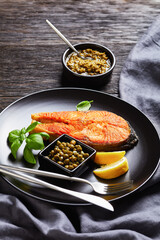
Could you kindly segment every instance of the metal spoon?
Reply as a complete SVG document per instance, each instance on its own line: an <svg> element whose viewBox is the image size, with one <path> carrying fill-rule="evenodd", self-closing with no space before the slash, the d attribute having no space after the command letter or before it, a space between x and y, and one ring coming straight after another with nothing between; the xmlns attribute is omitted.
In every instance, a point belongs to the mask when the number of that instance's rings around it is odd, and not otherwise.
<svg viewBox="0 0 160 240"><path fill-rule="evenodd" d="M78 56L84 60L87 58L82 57L79 53L74 47L66 38L67 37L63 37L65 36L52 24L49 20L46 20L46 21L49 25L58 35L65 43L67 43L72 50L77 53Z"/></svg>

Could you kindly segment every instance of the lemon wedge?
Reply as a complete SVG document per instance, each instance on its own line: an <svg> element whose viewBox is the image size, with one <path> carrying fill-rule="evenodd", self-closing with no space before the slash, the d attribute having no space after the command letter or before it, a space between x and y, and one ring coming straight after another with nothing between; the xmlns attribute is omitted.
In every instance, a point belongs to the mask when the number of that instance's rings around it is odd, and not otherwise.
<svg viewBox="0 0 160 240"><path fill-rule="evenodd" d="M104 165L113 163L123 158L126 153L125 151L116 151L112 152L97 152L94 160L95 163L100 165Z"/></svg>
<svg viewBox="0 0 160 240"><path fill-rule="evenodd" d="M104 165L100 168L95 169L93 172L95 175L103 179L110 179L118 177L122 175L127 172L129 168L127 159L128 158L124 157L123 158L113 163L106 165Z"/></svg>

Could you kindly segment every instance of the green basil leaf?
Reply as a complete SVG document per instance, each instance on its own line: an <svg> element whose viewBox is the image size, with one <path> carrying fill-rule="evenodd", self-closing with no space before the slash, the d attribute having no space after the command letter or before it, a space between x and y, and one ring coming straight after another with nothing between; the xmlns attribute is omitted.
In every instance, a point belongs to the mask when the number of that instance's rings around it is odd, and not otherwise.
<svg viewBox="0 0 160 240"><path fill-rule="evenodd" d="M50 138L50 135L45 132L39 132L41 133L37 133L39 134L47 140Z"/></svg>
<svg viewBox="0 0 160 240"><path fill-rule="evenodd" d="M14 130L10 132L9 135L8 139L10 143L13 143L16 139L20 137L21 131L19 130Z"/></svg>
<svg viewBox="0 0 160 240"><path fill-rule="evenodd" d="M23 152L24 158L27 162L32 164L36 164L36 160L30 148L29 148L26 144Z"/></svg>
<svg viewBox="0 0 160 240"><path fill-rule="evenodd" d="M91 104L93 101L94 100L90 101L83 101L79 103L76 107L77 111L88 111L90 109L91 105Z"/></svg>
<svg viewBox="0 0 160 240"><path fill-rule="evenodd" d="M20 137L20 141L22 142L26 139L26 135L25 134L21 134Z"/></svg>
<svg viewBox="0 0 160 240"><path fill-rule="evenodd" d="M25 127L21 129L21 134L25 134L26 132L26 128Z"/></svg>
<svg viewBox="0 0 160 240"><path fill-rule="evenodd" d="M26 133L31 131L40 123L36 121L34 122L28 126L27 130L26 128Z"/></svg>
<svg viewBox="0 0 160 240"><path fill-rule="evenodd" d="M12 143L11 148L11 152L15 159L16 159L16 155L18 150L22 143L18 138Z"/></svg>
<svg viewBox="0 0 160 240"><path fill-rule="evenodd" d="M41 135L36 133L32 133L34 134L29 135L26 139L27 146L31 149L38 150L40 150L44 148L44 146L43 139Z"/></svg>

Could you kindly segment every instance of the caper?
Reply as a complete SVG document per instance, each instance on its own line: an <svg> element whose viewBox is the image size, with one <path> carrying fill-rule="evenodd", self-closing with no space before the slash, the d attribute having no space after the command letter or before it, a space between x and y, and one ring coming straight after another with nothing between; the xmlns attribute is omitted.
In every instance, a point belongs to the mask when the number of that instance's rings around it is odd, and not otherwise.
<svg viewBox="0 0 160 240"><path fill-rule="evenodd" d="M72 165L73 164L71 160L69 161L69 165Z"/></svg>
<svg viewBox="0 0 160 240"><path fill-rule="evenodd" d="M73 165L69 165L68 168L70 170L74 169L74 166Z"/></svg>
<svg viewBox="0 0 160 240"><path fill-rule="evenodd" d="M62 161L63 161L63 156L59 156L59 160Z"/></svg>
<svg viewBox="0 0 160 240"><path fill-rule="evenodd" d="M54 155L54 159L57 160L59 159L59 154L57 153L58 154Z"/></svg>
<svg viewBox="0 0 160 240"><path fill-rule="evenodd" d="M70 157L70 159L73 163L74 162L78 159L73 155Z"/></svg>
<svg viewBox="0 0 160 240"><path fill-rule="evenodd" d="M66 150L69 151L70 151L70 149L67 145Z"/></svg>
<svg viewBox="0 0 160 240"><path fill-rule="evenodd" d="M76 145L76 148L78 152L81 152L82 151L82 147L80 145Z"/></svg>
<svg viewBox="0 0 160 240"><path fill-rule="evenodd" d="M54 153L58 153L59 151L59 147L57 145L54 149Z"/></svg>
<svg viewBox="0 0 160 240"><path fill-rule="evenodd" d="M64 154L63 151L60 151L59 154L61 156L65 155Z"/></svg>
<svg viewBox="0 0 160 240"><path fill-rule="evenodd" d="M53 155L54 155L55 151L53 150L51 150L50 154Z"/></svg>
<svg viewBox="0 0 160 240"><path fill-rule="evenodd" d="M71 145L69 146L72 151L74 149L74 145L73 144L69 144Z"/></svg>
<svg viewBox="0 0 160 240"><path fill-rule="evenodd" d="M64 159L68 158L70 156L66 153L64 154L63 155Z"/></svg>
<svg viewBox="0 0 160 240"><path fill-rule="evenodd" d="M83 156L84 155L84 151L83 150L80 152Z"/></svg>
<svg viewBox="0 0 160 240"><path fill-rule="evenodd" d="M68 151L68 155L71 156L72 156L72 151Z"/></svg>
<svg viewBox="0 0 160 240"><path fill-rule="evenodd" d="M83 157L80 153L77 157L78 160L82 160Z"/></svg>
<svg viewBox="0 0 160 240"><path fill-rule="evenodd" d="M70 144L69 142L67 146L70 151Z"/></svg>
<svg viewBox="0 0 160 240"><path fill-rule="evenodd" d="M79 161L82 162L86 159L83 157L81 157L83 158Z"/></svg>
<svg viewBox="0 0 160 240"><path fill-rule="evenodd" d="M83 157L84 155L84 159L85 158L89 157L89 153L84 153Z"/></svg>
<svg viewBox="0 0 160 240"><path fill-rule="evenodd" d="M62 150L64 154L67 153L67 149L65 148L62 149Z"/></svg>
<svg viewBox="0 0 160 240"><path fill-rule="evenodd" d="M62 149L63 149L63 144L59 144L59 148Z"/></svg>
<svg viewBox="0 0 160 240"><path fill-rule="evenodd" d="M69 164L69 159L68 158L64 160L64 164Z"/></svg>
<svg viewBox="0 0 160 240"><path fill-rule="evenodd" d="M66 142L62 142L62 144L65 148L66 146Z"/></svg>
<svg viewBox="0 0 160 240"><path fill-rule="evenodd" d="M77 156L78 154L78 153L75 149L73 152L74 156Z"/></svg>
<svg viewBox="0 0 160 240"><path fill-rule="evenodd" d="M75 140L71 140L70 143L71 144L75 145L76 143L76 141Z"/></svg>
<svg viewBox="0 0 160 240"><path fill-rule="evenodd" d="M63 166L65 164L61 161L56 162L58 163L58 164Z"/></svg>
<svg viewBox="0 0 160 240"><path fill-rule="evenodd" d="M78 165L76 163L73 164L73 165L75 169Z"/></svg>

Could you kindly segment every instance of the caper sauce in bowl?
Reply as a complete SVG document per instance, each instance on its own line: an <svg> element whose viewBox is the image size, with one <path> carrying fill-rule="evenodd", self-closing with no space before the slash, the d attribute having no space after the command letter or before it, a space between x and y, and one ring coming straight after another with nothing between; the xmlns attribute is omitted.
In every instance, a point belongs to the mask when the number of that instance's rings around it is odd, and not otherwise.
<svg viewBox="0 0 160 240"><path fill-rule="evenodd" d="M86 42L88 43L82 43L74 45L76 49L80 54L82 58L78 56L77 53L73 52L71 48L67 48L65 52L63 53L62 58L63 71L62 80L63 84L76 87L84 87L95 88L105 85L110 80L113 70L114 69L116 60L114 55L110 49L102 45L96 43L92 43ZM85 57L85 59L81 59L84 57Z"/></svg>
<svg viewBox="0 0 160 240"><path fill-rule="evenodd" d="M94 50L89 48L87 49L79 50L80 55L85 59L80 58L77 54L78 53L73 52L68 56L66 62L68 67L73 71L79 74L86 75L93 75L102 74L109 70L111 66L111 64L110 60L106 54L105 52L101 52L97 50Z"/></svg>

